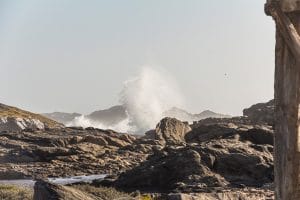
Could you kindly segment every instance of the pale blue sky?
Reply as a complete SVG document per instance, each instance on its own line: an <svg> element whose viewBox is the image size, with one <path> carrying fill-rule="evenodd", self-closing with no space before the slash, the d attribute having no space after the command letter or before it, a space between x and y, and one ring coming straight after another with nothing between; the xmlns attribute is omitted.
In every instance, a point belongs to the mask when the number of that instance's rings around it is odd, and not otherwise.
<svg viewBox="0 0 300 200"><path fill-rule="evenodd" d="M118 103L118 96L124 81L136 74L143 65L160 65L176 79L186 99L185 109L195 113L207 109L230 114L241 114L242 109L254 103L270 100L273 95L274 53L274 24L270 17L265 16L263 10L264 1L258 0L151 0L7 0L0 0L0 102L24 108L36 112L66 111L87 113L94 110L108 107Z"/></svg>

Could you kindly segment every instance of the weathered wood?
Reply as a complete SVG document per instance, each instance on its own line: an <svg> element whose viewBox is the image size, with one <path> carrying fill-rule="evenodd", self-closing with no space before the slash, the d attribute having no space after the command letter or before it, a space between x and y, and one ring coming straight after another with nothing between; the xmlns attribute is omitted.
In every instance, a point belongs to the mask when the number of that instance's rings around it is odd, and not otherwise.
<svg viewBox="0 0 300 200"><path fill-rule="evenodd" d="M279 4L276 2L272 2L274 3L266 4L266 8L265 8L267 13L272 16L276 23L277 27L277 28L280 32L282 37L283 37L285 42L290 50L293 54L299 63L300 59L300 37L294 25L291 21L287 14L283 13L281 9Z"/></svg>
<svg viewBox="0 0 300 200"><path fill-rule="evenodd" d="M300 41L299 37L300 29L300 13L295 12L291 13L283 13L281 5L279 6L272 7L266 12L272 15L276 22L277 28L276 32L275 69L275 115L276 119L275 128L275 144L274 148L275 176L275 195L277 200L300 200L300 180L299 176L300 172L300 128L299 124L300 94L300 66L299 62L300 52Z"/></svg>

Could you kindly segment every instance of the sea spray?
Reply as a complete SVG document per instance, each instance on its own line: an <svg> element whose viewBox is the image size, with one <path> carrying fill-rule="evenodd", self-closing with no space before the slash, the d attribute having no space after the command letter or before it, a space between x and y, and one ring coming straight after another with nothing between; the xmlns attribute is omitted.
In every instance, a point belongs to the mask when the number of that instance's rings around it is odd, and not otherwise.
<svg viewBox="0 0 300 200"><path fill-rule="evenodd" d="M129 126L129 119L128 117L125 119L115 124L111 125L107 125L103 123L100 121L93 120L88 117L84 115L80 115L82 116L75 117L75 119L65 125L69 127L74 126L85 127L83 128L92 127L102 129L109 129L125 133L129 132L129 131L133 128Z"/></svg>
<svg viewBox="0 0 300 200"><path fill-rule="evenodd" d="M128 117L124 120L110 126L104 125L101 121L97 121L90 119L86 116L81 116L77 117L66 126L73 126L92 127L104 129L112 129L121 132L128 132L138 134L142 134L146 131L154 128L157 123L163 118L163 113L167 110L174 106L181 107L183 106L183 98L174 79L166 72L152 67L143 67L137 76L126 81L120 94L119 101L124 107Z"/></svg>
<svg viewBox="0 0 300 200"><path fill-rule="evenodd" d="M136 77L129 80L124 83L124 86L120 96L120 101L125 107L128 114L131 128L135 132L141 134L150 129L153 129L163 116L163 112L169 109L174 106L182 106L183 102L183 99L174 80L165 72L149 67L143 67L139 75Z"/></svg>

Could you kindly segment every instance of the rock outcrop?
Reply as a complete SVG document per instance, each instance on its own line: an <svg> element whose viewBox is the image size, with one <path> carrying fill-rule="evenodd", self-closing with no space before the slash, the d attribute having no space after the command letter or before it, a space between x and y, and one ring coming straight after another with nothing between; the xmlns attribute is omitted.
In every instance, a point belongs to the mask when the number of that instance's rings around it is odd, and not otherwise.
<svg viewBox="0 0 300 200"><path fill-rule="evenodd" d="M20 131L26 129L35 129L56 128L61 128L64 126L63 125L45 117L41 115L36 114L14 107L9 106L2 104L0 104L0 131Z"/></svg>
<svg viewBox="0 0 300 200"><path fill-rule="evenodd" d="M137 165L147 157L152 150L152 145L137 139L133 136L125 134L121 134L114 131L88 128L89 129L75 128L60 128L62 129L32 130L24 130L20 132L0 132L0 173L11 170L22 173L27 176L40 177L46 177L51 176L58 177L73 176L87 174L106 174L117 173L131 168Z"/></svg>
<svg viewBox="0 0 300 200"><path fill-rule="evenodd" d="M114 184L117 187L126 190L138 189L146 191L183 192L202 192L213 191L217 188L236 188L251 187L260 188L273 182L273 161L272 152L273 152L272 139L273 133L269 126L252 126L242 123L238 118L233 120L229 124L210 121L206 124L200 121L198 126L195 124L193 130L185 134L186 142L176 146L168 144L164 149L156 151L151 155L139 166L121 174ZM163 129L169 134L174 133L173 129Z"/></svg>
<svg viewBox="0 0 300 200"><path fill-rule="evenodd" d="M173 145L180 144L184 142L185 142L185 134L192 130L187 122L182 122L174 118L171 118L167 117L163 119L157 124L157 125L155 130L148 131L145 138L156 140L160 141L162 144Z"/></svg>
<svg viewBox="0 0 300 200"><path fill-rule="evenodd" d="M147 132L145 136L136 136L118 133L114 131L91 128L70 127L66 128L25 129L20 131L0 131L0 173L5 179L5 173L9 172L9 178L20 177L32 177L37 178L50 177L62 177L97 174L108 174L113 175L102 181L94 181L94 185L114 186L121 190L130 191L139 190L143 192L158 193L167 193L165 199L248 199L273 199L272 189L273 177L273 129L263 119L258 122L248 116L231 118L209 118L201 120L190 125L173 118L165 118L160 121L154 130ZM54 186L48 183L39 182L36 187L47 195L63 196L66 192L78 194L67 187Z"/></svg>
<svg viewBox="0 0 300 200"><path fill-rule="evenodd" d="M270 100L269 102L265 103L260 103L253 105L249 108L243 110L243 115L247 117L253 121L253 123L265 123L270 125L274 125L274 114L275 104L274 100Z"/></svg>

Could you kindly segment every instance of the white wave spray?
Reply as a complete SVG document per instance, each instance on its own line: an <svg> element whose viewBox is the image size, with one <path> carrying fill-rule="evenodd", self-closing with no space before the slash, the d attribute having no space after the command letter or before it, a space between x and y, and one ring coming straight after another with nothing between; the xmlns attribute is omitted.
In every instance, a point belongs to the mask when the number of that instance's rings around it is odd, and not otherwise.
<svg viewBox="0 0 300 200"><path fill-rule="evenodd" d="M78 117L67 125L71 126L94 127L104 129L112 129L121 132L129 132L138 134L142 134L151 129L155 128L155 126L163 117L164 112L174 106L179 107L183 107L183 98L178 89L176 82L165 72L149 67L143 67L138 76L126 81L120 94L120 98L119 100L126 110L128 118L112 126L107 127L100 122L91 120L85 116Z"/></svg>
<svg viewBox="0 0 300 200"><path fill-rule="evenodd" d="M148 67L144 67L141 72L137 77L127 81L124 83L124 87L121 93L120 97L120 101L125 107L128 113L129 119L130 124L134 132L143 133L148 130L153 129L155 126L163 116L163 112L169 109L174 106L182 107L183 103L183 99L174 80L165 72L161 71Z"/></svg>
<svg viewBox="0 0 300 200"><path fill-rule="evenodd" d="M128 118L117 123L112 125L107 125L103 123L100 122L102 121L97 121L93 120L88 117L84 115L80 115L82 116L75 117L75 119L65 125L68 127L72 126L85 127L83 128L92 127L102 129L110 129L119 132L128 132L132 129L131 128L129 125L129 118Z"/></svg>

